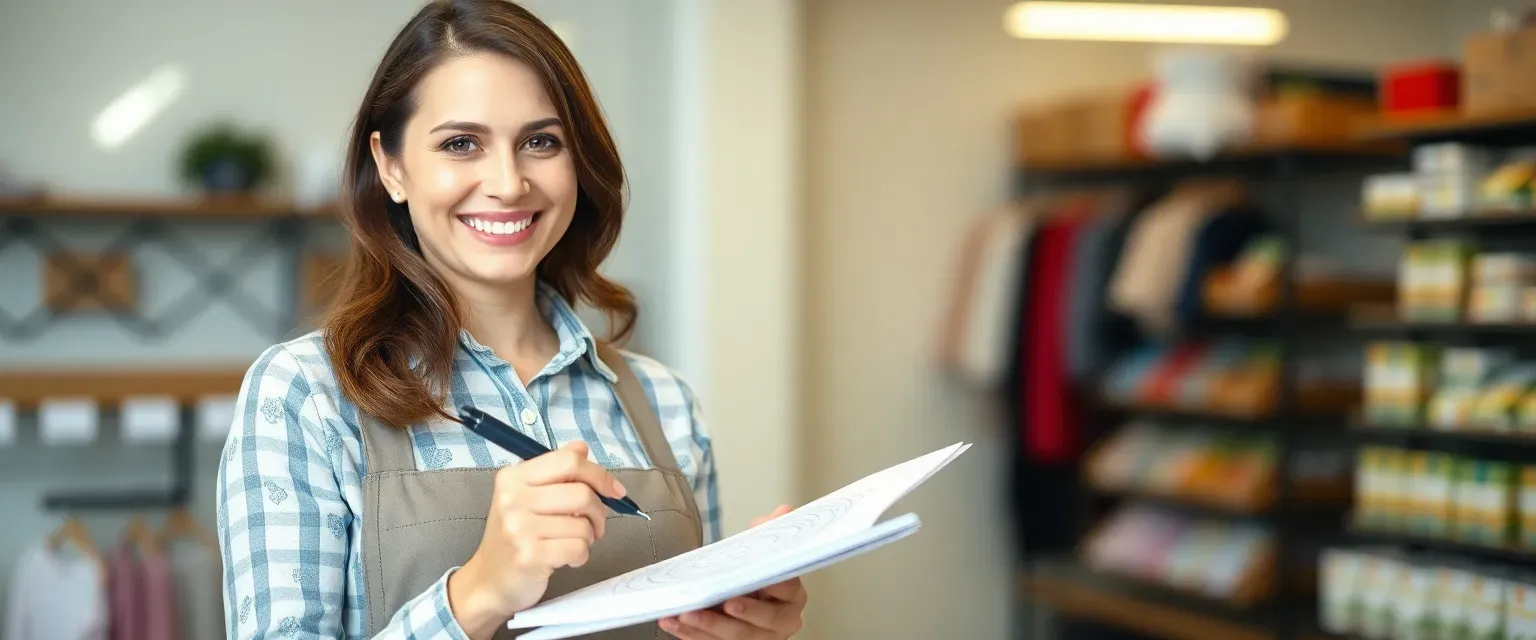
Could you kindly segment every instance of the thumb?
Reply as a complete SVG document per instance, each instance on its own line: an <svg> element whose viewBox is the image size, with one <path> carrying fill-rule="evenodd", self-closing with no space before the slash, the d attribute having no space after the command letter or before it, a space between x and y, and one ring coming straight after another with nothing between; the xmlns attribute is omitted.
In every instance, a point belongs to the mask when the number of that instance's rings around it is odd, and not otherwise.
<svg viewBox="0 0 1536 640"><path fill-rule="evenodd" d="M581 440L573 440L565 443L560 446L560 449L573 451L584 457L588 455L589 449L585 441Z"/></svg>
<svg viewBox="0 0 1536 640"><path fill-rule="evenodd" d="M789 513L794 509L788 505L780 505L770 514L756 518L751 522L750 526L755 527L771 520Z"/></svg>

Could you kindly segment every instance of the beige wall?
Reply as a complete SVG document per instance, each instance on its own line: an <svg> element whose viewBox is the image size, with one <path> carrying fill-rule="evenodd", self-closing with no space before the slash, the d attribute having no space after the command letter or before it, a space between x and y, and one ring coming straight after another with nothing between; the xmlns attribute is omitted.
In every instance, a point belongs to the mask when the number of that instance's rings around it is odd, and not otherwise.
<svg viewBox="0 0 1536 640"><path fill-rule="evenodd" d="M947 387L928 369L926 357L956 245L967 220L1007 195L1011 113L1017 105L1080 89L1117 85L1144 75L1147 46L1124 44L1022 42L1005 37L999 22L1007 2L995 0L814 0L806 4L805 218L805 437L809 495L819 495L867 472L962 439L979 445L896 508L917 511L925 521L922 532L898 545L821 572L811 582L816 603L810 619L818 638L1003 638L1013 608L1001 492L1003 450L982 405L967 392ZM1290 13L1293 35L1275 51L1315 60L1372 64L1449 52L1445 27L1446 7L1432 0L1298 0L1274 4Z"/></svg>

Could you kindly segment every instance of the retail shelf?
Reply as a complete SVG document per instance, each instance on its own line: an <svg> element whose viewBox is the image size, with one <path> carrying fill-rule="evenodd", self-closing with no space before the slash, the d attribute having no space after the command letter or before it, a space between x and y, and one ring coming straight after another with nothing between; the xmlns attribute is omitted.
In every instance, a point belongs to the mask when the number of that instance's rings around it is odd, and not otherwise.
<svg viewBox="0 0 1536 640"><path fill-rule="evenodd" d="M1512 322L1482 322L1462 321L1434 322L1405 320L1399 317L1395 308L1371 306L1353 310L1350 315L1349 326L1358 332L1387 337L1409 338L1414 337L1430 337L1461 340L1496 338L1504 341L1536 339L1536 323L1520 321Z"/></svg>
<svg viewBox="0 0 1536 640"><path fill-rule="evenodd" d="M1536 232L1536 210L1502 211L1471 212L1451 217L1441 217L1369 218L1362 214L1359 221L1363 227L1397 232L1444 233L1458 232L1471 233L1507 233L1513 231Z"/></svg>
<svg viewBox="0 0 1536 640"><path fill-rule="evenodd" d="M1086 619L1167 640L1268 640L1276 637L1274 614L1305 628L1299 637L1309 640L1322 640L1333 637L1311 631L1316 615L1308 609L1272 611L1262 607L1246 610L1218 600L1180 593L1174 590L1094 572L1071 561L1050 561L1041 563L1020 577L1021 597L1048 605L1061 615Z"/></svg>
<svg viewBox="0 0 1536 640"><path fill-rule="evenodd" d="M305 209L289 202L242 197L169 199L50 197L0 197L0 216L45 216L51 219L72 218L162 218L220 220L304 218L327 219L334 217L334 208Z"/></svg>
<svg viewBox="0 0 1536 640"><path fill-rule="evenodd" d="M1451 141L1504 146L1521 145L1536 141L1536 109L1519 109L1499 113L1473 114L1451 111L1411 118L1383 119L1367 123L1357 130L1357 139L1366 142L1409 141L1417 143Z"/></svg>
<svg viewBox="0 0 1536 640"><path fill-rule="evenodd" d="M1194 425L1259 432L1272 432L1284 430L1318 433L1337 433L1343 431L1343 422L1337 416L1329 414L1304 414L1287 419L1271 415L1241 415L1201 411L1196 409L1185 409L1120 403L1104 399L1098 407L1102 410L1125 414L1160 422Z"/></svg>
<svg viewBox="0 0 1536 640"><path fill-rule="evenodd" d="M1525 567L1536 565L1536 549L1528 549L1512 546L1491 546L1445 539L1420 536L1400 532L1371 530L1356 527L1348 530L1346 536L1349 541L1369 545L1388 545L1402 547L1412 550L1441 553L1478 559L1490 562L1519 565Z"/></svg>
<svg viewBox="0 0 1536 640"><path fill-rule="evenodd" d="M1254 498L1246 501L1197 495L1184 495L1101 483L1090 478L1085 481L1089 488L1102 496L1135 501L1201 517L1224 519L1236 518L1270 524L1275 521L1277 503L1271 495L1269 499ZM1318 526L1337 526L1338 514L1348 510L1350 494L1347 489L1330 494L1301 492L1296 488L1288 517L1297 518L1310 528Z"/></svg>
<svg viewBox="0 0 1536 640"><path fill-rule="evenodd" d="M238 393L246 371L245 367L188 369L84 370L74 371L53 369L0 371L0 398L24 407L34 406L46 398L89 398L105 405L113 405L133 396L169 396L185 403L210 395L230 395Z"/></svg>
<svg viewBox="0 0 1536 640"><path fill-rule="evenodd" d="M1279 162L1291 160L1307 164L1310 172L1352 169L1380 164L1397 164L1406 158L1406 147L1393 143L1365 143L1354 141L1312 141L1308 142L1259 144L1229 149L1207 160L1183 157L1173 158L1150 158L1119 155L1081 155L1025 158L1017 167L1023 177L1076 178L1161 177L1208 174L1251 174L1272 172Z"/></svg>

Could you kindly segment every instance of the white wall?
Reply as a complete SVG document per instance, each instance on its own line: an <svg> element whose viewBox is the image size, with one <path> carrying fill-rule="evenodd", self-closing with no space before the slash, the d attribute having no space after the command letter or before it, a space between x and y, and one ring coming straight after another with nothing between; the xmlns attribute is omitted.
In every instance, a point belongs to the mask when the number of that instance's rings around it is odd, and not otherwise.
<svg viewBox="0 0 1536 640"><path fill-rule="evenodd" d="M7 5L0 30L0 166L21 179L40 181L68 194L161 196L186 192L176 175L175 158L185 137L208 122L226 117L270 135L285 164L284 189L298 166L339 167L347 130L361 94L390 38L421 4L419 0L229 3L182 0L64 0ZM586 0L579 2L532 0L526 4L568 34L613 125L632 180L632 205L623 238L605 270L634 287L644 307L637 345L670 361L680 342L670 328L680 312L672 298L671 221L672 64L670 0ZM0 345L0 362L32 362L55 353L134 363L143 359L252 358L272 339L245 330L229 312L215 312L169 343L135 345L106 323L79 323L41 343ZM119 148L101 148L91 139L92 123L108 103L163 68L179 73L181 88L174 101ZM177 272L149 263L141 277L150 289L175 289ZM31 302L23 282L0 283L0 309ZM25 257L13 253L2 265L32 279ZM87 245L111 229L99 227L74 234ZM272 288L266 273L254 275L253 292ZM235 326L234 336L220 334L226 326Z"/></svg>
<svg viewBox="0 0 1536 640"><path fill-rule="evenodd" d="M1002 487L1004 455L992 420L970 394L942 385L926 364L955 250L968 220L1007 196L1012 148L1011 116L1018 106L1079 89L1114 86L1145 76L1145 45L1023 41L1009 39L1001 29L1004 0L825 0L806 4L807 90L804 143L807 171L805 225L806 319L804 352L805 442L811 496L836 487L858 474L962 439L980 443L896 510L916 510L924 517L924 530L888 555L853 560L816 576L816 632L823 637L1005 638L1014 603ZM1439 54L1446 48L1441 3L1424 0L1297 0L1268 3L1288 11L1293 35L1274 52L1320 61L1372 64Z"/></svg>

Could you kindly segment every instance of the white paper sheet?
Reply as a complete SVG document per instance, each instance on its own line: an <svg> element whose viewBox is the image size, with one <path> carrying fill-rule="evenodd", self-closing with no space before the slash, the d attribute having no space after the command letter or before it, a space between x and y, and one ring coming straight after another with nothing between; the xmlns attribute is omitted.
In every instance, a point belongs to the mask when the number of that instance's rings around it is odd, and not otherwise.
<svg viewBox="0 0 1536 640"><path fill-rule="evenodd" d="M915 514L907 514L876 524L884 511L969 448L969 444L959 443L870 475L776 519L707 546L544 602L519 613L508 624L509 628L543 627L522 636L527 640L551 640L627 626L708 607L888 544L915 532L921 522Z"/></svg>
<svg viewBox="0 0 1536 640"><path fill-rule="evenodd" d="M99 410L95 400L88 398L48 398L41 403L38 412L38 422L42 442L49 445L72 445L89 443L96 440L98 428Z"/></svg>

